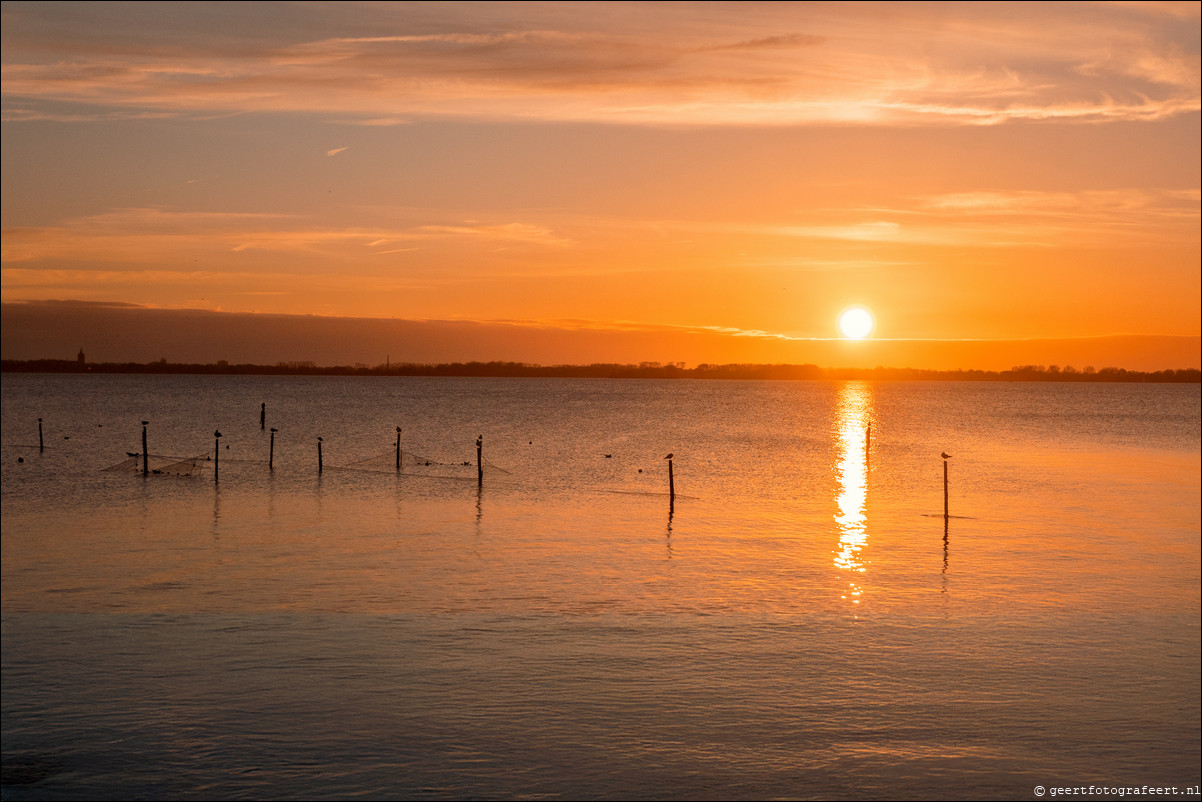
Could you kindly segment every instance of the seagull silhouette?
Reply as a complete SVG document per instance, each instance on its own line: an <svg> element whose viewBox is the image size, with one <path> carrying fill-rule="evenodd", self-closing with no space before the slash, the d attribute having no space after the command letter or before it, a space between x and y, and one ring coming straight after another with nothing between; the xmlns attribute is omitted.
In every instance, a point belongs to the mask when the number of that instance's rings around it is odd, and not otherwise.
<svg viewBox="0 0 1202 802"><path fill-rule="evenodd" d="M279 430L278 429L274 427L271 427L270 430L271 432L275 432Z"/></svg>
<svg viewBox="0 0 1202 802"><path fill-rule="evenodd" d="M952 455L949 454L945 452L941 452L941 457L946 460L947 459L951 458Z"/></svg>
<svg viewBox="0 0 1202 802"><path fill-rule="evenodd" d="M216 438L220 438L222 435L218 429L217 431L215 431L214 435Z"/></svg>
<svg viewBox="0 0 1202 802"><path fill-rule="evenodd" d="M145 426L149 424L149 421L144 420L140 422L143 424L141 425Z"/></svg>
<svg viewBox="0 0 1202 802"><path fill-rule="evenodd" d="M669 453L664 459L671 459L675 456L674 455L673 453Z"/></svg>

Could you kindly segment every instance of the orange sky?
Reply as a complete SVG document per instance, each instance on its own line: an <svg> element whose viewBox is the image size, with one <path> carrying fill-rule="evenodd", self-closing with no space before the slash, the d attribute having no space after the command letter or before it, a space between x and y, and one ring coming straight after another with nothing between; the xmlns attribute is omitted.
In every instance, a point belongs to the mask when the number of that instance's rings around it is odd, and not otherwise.
<svg viewBox="0 0 1202 802"><path fill-rule="evenodd" d="M849 304L866 305L877 317L875 354L898 367L995 367L1012 342L1016 362L1064 362L1056 353L1020 359L1021 343L1147 334L1148 354L1099 353L1096 363L1148 368L1198 366L1163 348L1164 338L1200 336L1199 3L651 4L44 4L3 4L3 234L0 290L4 302L85 301L226 312L491 323L460 358L496 358L498 323L543 335L561 361L721 361L728 350L748 361L827 361L849 352L811 344L838 337L836 315ZM340 342L350 361L403 359L408 342ZM604 345L571 351L580 331L617 333ZM673 345L679 332L706 332L704 348ZM296 343L282 342L276 360L307 359ZM72 355L14 353L5 333L5 357Z"/></svg>

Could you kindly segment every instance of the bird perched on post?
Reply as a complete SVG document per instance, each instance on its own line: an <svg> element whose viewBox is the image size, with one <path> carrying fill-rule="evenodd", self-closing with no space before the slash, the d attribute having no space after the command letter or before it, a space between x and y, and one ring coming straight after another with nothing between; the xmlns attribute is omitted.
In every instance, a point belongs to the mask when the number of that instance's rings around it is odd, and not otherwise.
<svg viewBox="0 0 1202 802"><path fill-rule="evenodd" d="M222 435L219 430L216 430L214 434L215 437L218 438L222 437Z"/></svg>
<svg viewBox="0 0 1202 802"><path fill-rule="evenodd" d="M945 452L941 452L941 457L945 460L951 458L952 455L949 454Z"/></svg>
<svg viewBox="0 0 1202 802"><path fill-rule="evenodd" d="M669 453L664 459L673 459L674 455L673 453Z"/></svg>

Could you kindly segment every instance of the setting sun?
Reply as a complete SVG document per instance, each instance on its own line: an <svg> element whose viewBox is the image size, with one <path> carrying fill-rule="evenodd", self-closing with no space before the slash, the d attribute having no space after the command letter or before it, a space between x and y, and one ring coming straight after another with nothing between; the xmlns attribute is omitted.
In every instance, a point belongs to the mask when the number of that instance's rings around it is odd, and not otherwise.
<svg viewBox="0 0 1202 802"><path fill-rule="evenodd" d="M848 339L863 339L873 330L874 320L870 312L862 307L854 307L844 311L839 318L839 328L844 337Z"/></svg>

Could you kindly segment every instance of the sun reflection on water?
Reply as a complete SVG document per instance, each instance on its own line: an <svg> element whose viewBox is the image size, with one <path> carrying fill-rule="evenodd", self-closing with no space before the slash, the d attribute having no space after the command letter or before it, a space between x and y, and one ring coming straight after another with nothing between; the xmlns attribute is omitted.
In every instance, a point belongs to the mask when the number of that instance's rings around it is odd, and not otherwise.
<svg viewBox="0 0 1202 802"><path fill-rule="evenodd" d="M834 563L848 585L843 597L858 605L863 595L863 585L858 581L858 575L865 573L869 562L863 555L868 541L867 522L865 510L870 448L870 430L873 402L871 385L857 382L848 382L839 389L834 427L837 454L836 475L837 482L836 503L838 512L834 517L839 529L839 549L835 552Z"/></svg>

